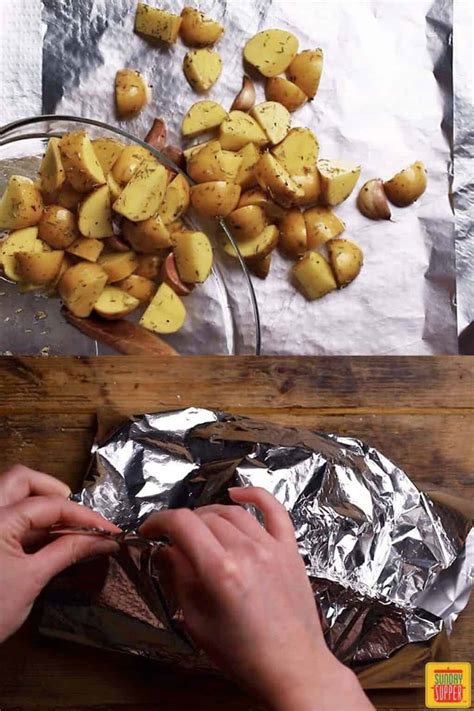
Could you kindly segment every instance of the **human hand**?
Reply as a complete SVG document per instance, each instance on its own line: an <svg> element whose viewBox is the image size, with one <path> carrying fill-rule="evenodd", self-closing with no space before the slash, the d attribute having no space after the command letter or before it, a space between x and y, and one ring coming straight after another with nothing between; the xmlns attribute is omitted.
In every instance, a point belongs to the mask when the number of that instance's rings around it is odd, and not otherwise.
<svg viewBox="0 0 474 711"><path fill-rule="evenodd" d="M238 504L249 503L258 507L265 517L265 529L241 506L208 506L192 511L186 509L170 510L151 515L139 531L150 538L167 536L172 543L160 552L158 565L171 587L183 612L187 628L192 637L217 665L263 699L274 711L326 711L340 708L341 698L348 698L352 711L364 711L372 708L352 672L337 661L326 646L313 596L304 565L297 548L293 526L285 509L265 490L257 488L229 489L230 497Z"/></svg>
<svg viewBox="0 0 474 711"><path fill-rule="evenodd" d="M116 552L116 543L107 540L73 534L62 536L52 542L45 532L51 526L57 524L97 527L116 532L117 528L99 515L84 507L67 500L70 490L65 484L49 476L18 465L0 476L0 643L15 632L25 621L37 596L52 577L83 558Z"/></svg>

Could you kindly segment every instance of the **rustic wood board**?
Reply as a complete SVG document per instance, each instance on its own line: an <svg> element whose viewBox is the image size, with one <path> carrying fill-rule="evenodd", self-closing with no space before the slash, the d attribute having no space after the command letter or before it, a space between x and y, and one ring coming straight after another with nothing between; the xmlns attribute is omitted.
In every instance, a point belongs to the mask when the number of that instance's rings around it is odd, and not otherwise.
<svg viewBox="0 0 474 711"><path fill-rule="evenodd" d="M278 423L359 436L376 446L406 470L420 487L442 487L454 494L471 498L474 479L474 358L186 358L174 359L104 357L93 359L55 358L48 359L0 358L0 444L3 468L18 461L48 471L77 488L84 473L95 431L95 414L100 407L127 413L169 409L191 405L213 407ZM244 711L258 708L242 692L223 680L182 676L139 659L101 652L36 636L33 621L0 649L0 711L43 709L86 711L105 709L112 711L193 711L221 709ZM470 660L474 646L474 606L472 602L456 626L452 639L453 660ZM421 690L376 691L371 695L378 709L424 709Z"/></svg>

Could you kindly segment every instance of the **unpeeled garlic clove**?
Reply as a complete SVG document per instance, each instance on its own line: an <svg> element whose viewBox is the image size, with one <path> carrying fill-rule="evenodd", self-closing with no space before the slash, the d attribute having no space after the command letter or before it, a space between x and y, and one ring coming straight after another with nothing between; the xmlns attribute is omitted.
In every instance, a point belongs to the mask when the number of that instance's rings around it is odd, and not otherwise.
<svg viewBox="0 0 474 711"><path fill-rule="evenodd" d="M366 182L362 187L359 193L357 201L357 205L361 213L370 219L377 220L383 219L388 220L391 218L391 212L384 189L383 182L381 179L373 179Z"/></svg>
<svg viewBox="0 0 474 711"><path fill-rule="evenodd" d="M236 110L246 112L253 108L256 98L256 93L254 84L248 76L244 75L241 89L235 98L231 107L230 111Z"/></svg>
<svg viewBox="0 0 474 711"><path fill-rule="evenodd" d="M185 169L186 163L183 151L178 147L174 145L168 145L163 148L162 153L168 157L175 165L182 169Z"/></svg>
<svg viewBox="0 0 474 711"><path fill-rule="evenodd" d="M162 150L166 144L167 134L167 129L165 121L161 118L155 118L152 126L150 130L145 138L145 142L152 146L157 150Z"/></svg>

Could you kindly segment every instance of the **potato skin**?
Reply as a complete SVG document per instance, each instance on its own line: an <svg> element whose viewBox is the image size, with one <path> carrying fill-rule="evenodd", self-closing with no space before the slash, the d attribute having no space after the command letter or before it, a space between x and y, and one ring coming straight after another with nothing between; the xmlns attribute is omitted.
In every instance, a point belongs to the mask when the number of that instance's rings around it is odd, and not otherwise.
<svg viewBox="0 0 474 711"><path fill-rule="evenodd" d="M280 234L279 245L280 250L286 255L290 257L295 258L302 256L307 250L307 233L305 221L303 214L297 209L293 209L288 211L279 223Z"/></svg>
<svg viewBox="0 0 474 711"><path fill-rule="evenodd" d="M45 242L54 249L66 249L80 236L78 231L74 214L69 210L58 205L49 205L45 209L41 219L38 225L38 236Z"/></svg>
<svg viewBox="0 0 474 711"><path fill-rule="evenodd" d="M133 273L127 278L116 283L116 287L124 291L137 299L142 303L148 303L156 292L157 287L155 283L151 280Z"/></svg>
<svg viewBox="0 0 474 711"><path fill-rule="evenodd" d="M285 71L296 55L298 50L298 41L296 37L290 33L279 29L269 29L260 32L248 40L244 48L244 59L258 70L264 77L273 77L278 75Z"/></svg>
<svg viewBox="0 0 474 711"><path fill-rule="evenodd" d="M60 279L58 286L59 293L67 308L76 316L80 318L87 318L92 312L94 305L105 287L107 282L107 274L99 265L92 263L84 262L80 262L67 270Z"/></svg>
<svg viewBox="0 0 474 711"><path fill-rule="evenodd" d="M113 166L116 162L125 148L125 144L113 138L103 137L104 138L93 139L92 144L94 151L107 178Z"/></svg>
<svg viewBox="0 0 474 711"><path fill-rule="evenodd" d="M251 239L262 233L267 224L267 220L265 212L263 208L257 205L250 205L238 208L229 214L227 218L227 222L233 234L238 241L247 239Z"/></svg>
<svg viewBox="0 0 474 711"><path fill-rule="evenodd" d="M274 225L268 225L260 234L253 238L244 240L238 243L238 248L243 259L256 258L263 258L272 252L278 244L279 234L278 228ZM238 256L232 244L225 237L222 241L222 246L225 252L230 256L237 258Z"/></svg>
<svg viewBox="0 0 474 711"><path fill-rule="evenodd" d="M289 112L293 112L306 103L308 99L305 93L295 84L284 77L272 77L267 80L265 87L265 93L267 100L277 102L283 105Z"/></svg>
<svg viewBox="0 0 474 711"><path fill-rule="evenodd" d="M129 252L104 254L99 257L98 263L107 276L107 283L113 283L125 279L136 270L139 265L137 255L132 251Z"/></svg>
<svg viewBox="0 0 474 711"><path fill-rule="evenodd" d="M21 280L30 284L41 286L49 284L54 281L60 270L64 255L64 251L53 251L33 253L20 253L16 254L16 269Z"/></svg>
<svg viewBox="0 0 474 711"><path fill-rule="evenodd" d="M160 267L163 261L163 256L156 254L138 254L137 259L138 265L133 273L135 274L151 280L156 279L158 276L160 271Z"/></svg>
<svg viewBox="0 0 474 711"><path fill-rule="evenodd" d="M102 168L95 153L90 139L84 130L65 134L60 140L59 147L64 168L66 172L66 176L68 181L76 191L83 193L88 192L106 183L106 179Z"/></svg>
<svg viewBox="0 0 474 711"><path fill-rule="evenodd" d="M127 118L135 116L141 112L148 102L148 86L143 76L139 71L131 69L123 69L116 72L115 85L115 97L117 112L120 117Z"/></svg>
<svg viewBox="0 0 474 711"><path fill-rule="evenodd" d="M148 254L156 252L157 250L170 248L172 244L169 231L161 217L156 215L142 222L132 222L126 219L123 220L122 225L123 236L135 251L142 253Z"/></svg>
<svg viewBox="0 0 474 711"><path fill-rule="evenodd" d="M183 61L183 70L186 78L195 92L200 93L205 93L216 83L222 71L222 61L219 55L216 51L209 49L195 49L188 52Z"/></svg>
<svg viewBox="0 0 474 711"><path fill-rule="evenodd" d="M314 207L305 211L304 216L307 232L307 243L309 249L315 249L321 246L330 240L340 235L345 229L345 224L341 219L328 208L322 207Z"/></svg>
<svg viewBox="0 0 474 711"><path fill-rule="evenodd" d="M261 279L266 279L270 271L271 266L272 254L270 254L260 257L249 258L245 260L245 262L250 272L256 276Z"/></svg>
<svg viewBox="0 0 474 711"><path fill-rule="evenodd" d="M326 244L328 251L331 265L340 288L346 286L358 276L363 264L363 254L361 249L354 243L348 240L340 239L331 239Z"/></svg>
<svg viewBox="0 0 474 711"><path fill-rule="evenodd" d="M397 174L391 179L383 184L385 193L391 203L399 207L405 207L410 205L416 201L425 191L427 186L427 172L423 163L418 161Z"/></svg>
<svg viewBox="0 0 474 711"><path fill-rule="evenodd" d="M53 194L59 190L66 180L66 174L62 162L59 146L59 138L50 138L47 148L39 169L40 184L42 193Z"/></svg>
<svg viewBox="0 0 474 711"><path fill-rule="evenodd" d="M293 205L296 199L304 197L304 191L297 184L279 162L272 154L267 152L262 155L255 169L256 178L259 185L280 205L284 207L289 207Z"/></svg>
<svg viewBox="0 0 474 711"><path fill-rule="evenodd" d="M104 242L93 238L80 237L72 243L67 249L68 253L90 262L96 262L104 249Z"/></svg>
<svg viewBox="0 0 474 711"><path fill-rule="evenodd" d="M323 68L323 53L321 49L304 50L295 57L289 66L287 72L288 79L299 87L306 95L311 100L316 96L319 86Z"/></svg>
<svg viewBox="0 0 474 711"><path fill-rule="evenodd" d="M159 210L159 214L165 225L169 225L181 217L181 215L187 211L190 203L190 187L189 183L183 175L179 174L168 184L164 198Z"/></svg>
<svg viewBox="0 0 474 711"><path fill-rule="evenodd" d="M333 272L329 263L324 256L316 252L308 252L292 267L292 274L296 283L298 288L307 300L316 300L337 289L337 284Z"/></svg>
<svg viewBox="0 0 474 711"><path fill-rule="evenodd" d="M40 192L32 180L19 176L14 175L9 178L6 188L0 200L0 230L16 230L34 226L38 224L41 219L43 211L43 202Z"/></svg>
<svg viewBox="0 0 474 711"><path fill-rule="evenodd" d="M141 146L129 145L124 148L112 168L111 173L116 182L123 187L129 182L144 160L149 160L153 157L149 151Z"/></svg>
<svg viewBox="0 0 474 711"><path fill-rule="evenodd" d="M203 13L191 7L184 7L181 13L182 22L180 28L180 35L184 43L190 46L202 47L215 44L224 32L224 28L217 22L209 18Z"/></svg>
<svg viewBox="0 0 474 711"><path fill-rule="evenodd" d="M246 190L256 184L255 169L261 154L260 150L253 143L249 143L241 149L238 153L242 157L242 161L235 179L235 182L240 185L242 190Z"/></svg>
<svg viewBox="0 0 474 711"><path fill-rule="evenodd" d="M240 198L241 190L240 186L230 182L224 181L214 181L199 184L192 186L190 192L192 205L201 216L213 218L225 217L236 208Z"/></svg>

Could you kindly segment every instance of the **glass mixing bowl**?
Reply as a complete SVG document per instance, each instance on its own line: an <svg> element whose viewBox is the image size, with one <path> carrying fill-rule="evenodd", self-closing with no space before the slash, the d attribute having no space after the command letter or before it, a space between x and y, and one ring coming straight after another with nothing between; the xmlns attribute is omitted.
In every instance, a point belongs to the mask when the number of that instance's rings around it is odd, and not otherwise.
<svg viewBox="0 0 474 711"><path fill-rule="evenodd" d="M213 270L205 283L197 286L185 300L187 318L184 326L179 332L162 337L182 355L251 355L260 353L260 321L254 289L244 261L230 258L216 248ZM17 285L0 277L0 355L93 355L110 354L116 352L84 335L67 323L61 313L61 304L59 298L50 298L39 292L20 293ZM124 130L96 120L69 116L54 115L35 117L17 121L0 128L0 195L4 190L9 177L16 174L35 179L49 138L73 131L86 130L92 138L103 137L119 138L122 142L144 146L163 163L177 172L182 172L172 161L151 146ZM212 238L217 226L206 223L191 213L183 220L191 227L204 231ZM235 246L232 236L222 221L219 226Z"/></svg>

